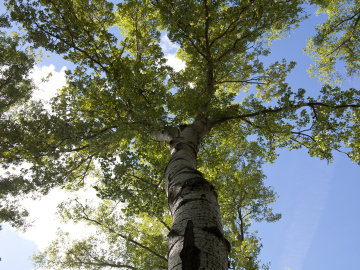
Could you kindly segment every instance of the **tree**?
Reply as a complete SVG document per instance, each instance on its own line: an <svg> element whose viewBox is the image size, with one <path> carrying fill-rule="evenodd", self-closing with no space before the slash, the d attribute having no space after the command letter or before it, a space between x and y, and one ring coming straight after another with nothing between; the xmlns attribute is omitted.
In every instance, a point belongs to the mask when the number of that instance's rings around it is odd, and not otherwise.
<svg viewBox="0 0 360 270"><path fill-rule="evenodd" d="M12 108L26 101L30 98L35 86L33 82L28 76L30 71L34 66L36 62L35 53L28 49L21 49L24 44L24 38L14 32L10 35L4 31L0 31L0 117L2 128L6 125L5 123L9 122L12 116ZM0 196L1 200L0 207L0 222L9 222L12 226L25 228L29 225L25 218L29 215L26 210L21 208L16 197L18 194L19 196L14 177L12 183L1 183L0 188L1 191ZM6 131L2 134L6 136L1 139L1 150L6 149L13 139L7 136ZM0 28L9 28L11 25L8 18L5 14L0 16ZM4 195L9 193L9 197Z"/></svg>
<svg viewBox="0 0 360 270"><path fill-rule="evenodd" d="M259 269L256 258L261 246L255 236L247 235L248 219L275 221L281 217L266 206L277 197L272 190L263 186L260 166L264 161L273 162L276 157L276 149L286 147L292 149L307 148L310 155L331 161L333 151L343 152L353 161L359 163L359 91L354 89L344 90L325 85L317 98L309 96L303 88L294 93L285 81L286 76L296 63L281 60L265 68L260 59L268 54L271 41L286 34L287 30L296 27L305 17L301 1L131 1L118 4L115 11L113 4L102 0L47 0L35 1L7 0L13 21L19 21L26 30L27 40L33 44L59 54L76 64L75 70L67 72L68 84L52 102L52 113L46 111L40 103L31 103L16 110L14 119L3 123L6 137L13 136L15 140L3 147L2 164L27 162L31 164L15 182L12 176L2 179L1 183L16 186L17 193L26 194L34 191L45 194L53 187L59 186L72 190L81 189L90 173L100 179L94 186L103 202L98 209L77 200L59 207L62 218L96 224L110 239L95 237L69 245L64 235L48 249L49 258L40 254L35 260L50 267L96 269L107 266L132 269L227 269L229 265L236 269ZM171 41L181 44L178 55L186 64L184 71L176 72L167 65L159 44L161 31L166 31ZM156 245L164 250L166 228L168 257L155 252ZM119 27L122 37L119 41L108 30L114 25ZM238 95L249 90L255 92L236 100ZM116 202L122 202L122 213L115 211ZM172 222L170 226L166 202L170 210ZM218 201L224 211L222 223ZM143 222L156 225L145 227ZM125 251L126 256L119 254L119 250Z"/></svg>
<svg viewBox="0 0 360 270"><path fill-rule="evenodd" d="M85 225L95 227L96 231L95 235L81 240L71 240L68 234L60 231L58 240L54 241L46 250L34 256L34 261L37 266L47 269L78 269L82 267L86 269L96 269L108 266L116 268L128 267L130 269L167 269L166 258L166 237L171 228L171 215L158 216L151 212L147 214L141 213L135 218L121 211L121 205L118 201L110 200L103 200L98 206L94 206L94 202L81 200L73 197L73 200L62 203L59 207L58 212L64 222L70 221L81 222ZM238 155L231 158L227 157L226 164L233 170L237 170L234 164L241 162L241 169L235 173L235 179L226 179L230 175L225 173L230 170L221 166L216 170L217 174L213 181L217 181L217 185L221 190L219 198L223 213L222 218L227 238L231 239L232 251L230 255L232 269L258 269L261 265L257 257L261 248L261 243L255 233L250 233L249 227L251 220L274 222L280 218L280 214L273 214L268 205L275 201L276 194L269 188L264 187L263 180L264 176L260 170L261 160L256 160L257 154L256 145L252 151L245 151L250 147L243 142ZM267 269L265 264L262 269ZM246 165L245 161L250 161Z"/></svg>

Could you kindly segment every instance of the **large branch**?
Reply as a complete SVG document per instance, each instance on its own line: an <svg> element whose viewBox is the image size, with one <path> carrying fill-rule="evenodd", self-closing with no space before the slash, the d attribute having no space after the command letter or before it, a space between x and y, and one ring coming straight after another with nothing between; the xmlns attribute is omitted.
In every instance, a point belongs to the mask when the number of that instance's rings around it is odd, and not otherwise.
<svg viewBox="0 0 360 270"><path fill-rule="evenodd" d="M272 109L266 109L251 113L239 115L231 116L227 116L212 120L211 122L211 126L213 127L228 121L237 119L241 120L245 120L248 118L254 117L256 116L270 114L293 109L298 109L304 107L308 107L313 108L313 106L318 106L332 108L336 109L351 108L360 108L360 104L356 104L336 105L331 105L319 102L307 102L285 107L280 107Z"/></svg>
<svg viewBox="0 0 360 270"><path fill-rule="evenodd" d="M184 35L189 42L190 42L191 46L195 48L198 53L202 56L208 61L209 61L209 60L206 54L205 55L201 49L196 45L194 41L190 36L191 35L188 35L186 31L182 26L182 22L180 21L178 21L178 25L181 30L182 30ZM199 44L199 45L201 48L201 44L199 40L197 40Z"/></svg>
<svg viewBox="0 0 360 270"><path fill-rule="evenodd" d="M266 26L265 22L261 27L257 27L252 31L251 31L245 35L242 36L235 40L232 46L226 50L217 58L216 57L216 61L220 61L226 56L236 49L237 45L240 41L244 40L250 37L254 34L254 32L261 30L266 27Z"/></svg>
<svg viewBox="0 0 360 270"><path fill-rule="evenodd" d="M114 263L106 262L95 257L90 254L89 250L86 250L86 253L93 259L98 262L90 262L82 260L78 255L70 250L67 251L74 256L76 258L77 262L74 263L78 265L79 266L87 265L96 266L105 267L107 266L117 268L126 268L135 270L139 270L141 269L132 266L118 263ZM56 261L53 261L53 263L56 263Z"/></svg>

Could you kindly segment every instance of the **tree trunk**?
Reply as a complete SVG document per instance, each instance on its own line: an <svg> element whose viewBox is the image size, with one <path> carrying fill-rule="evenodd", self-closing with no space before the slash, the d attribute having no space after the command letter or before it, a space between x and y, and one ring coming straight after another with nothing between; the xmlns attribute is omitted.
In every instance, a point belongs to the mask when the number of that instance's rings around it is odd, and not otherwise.
<svg viewBox="0 0 360 270"><path fill-rule="evenodd" d="M205 119L201 119L188 126L182 131L170 142L171 150L171 157L165 172L166 182L166 190L168 198L169 207L173 218L172 228L168 236L168 256L169 270L194 270L198 269L215 270L223 270L228 269L228 253L230 250L230 244L225 238L223 232L217 196L213 186L208 182L196 168L196 158L201 140L210 130L210 126Z"/></svg>

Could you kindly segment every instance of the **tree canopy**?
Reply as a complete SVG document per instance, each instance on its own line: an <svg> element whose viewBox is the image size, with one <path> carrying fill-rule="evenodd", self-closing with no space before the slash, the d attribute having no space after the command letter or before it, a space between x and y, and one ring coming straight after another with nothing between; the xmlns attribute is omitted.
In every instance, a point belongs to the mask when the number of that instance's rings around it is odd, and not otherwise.
<svg viewBox="0 0 360 270"><path fill-rule="evenodd" d="M7 34L6 31L0 31L0 112L1 126L3 127L10 122L13 116L12 109L20 104L29 100L35 87L34 83L28 76L29 72L34 66L36 62L35 54L29 48L21 49L24 45L24 38L14 32L12 35ZM1 191L0 196L1 200L0 209L0 222L10 222L11 225L18 227L26 227L29 223L24 219L28 214L26 210L21 208L17 201L18 190L15 183L14 184L1 183ZM1 150L5 151L7 145L11 144L12 136L7 136L5 131L1 140ZM5 14L0 17L0 27L5 29L10 27L9 19ZM2 165L6 168L6 164Z"/></svg>
<svg viewBox="0 0 360 270"><path fill-rule="evenodd" d="M24 165L20 173L2 175L0 183L1 195L3 199L45 194L56 186L75 192L85 187L90 177L97 180L91 185L102 200L98 207L76 198L59 206L59 214L64 221L72 220L96 226L97 234L86 239L70 242L65 232L59 232L59 238L46 251L35 256L35 262L50 269L99 269L107 267L134 269L167 269L166 236L171 234L171 215L167 203L171 204L171 175L168 168L180 143L174 147L174 141L179 140L201 121L205 127L199 134L199 146L195 146L196 170L215 188L220 206L224 235L231 245L229 265L234 269L259 269L261 265L257 258L261 248L259 238L248 230L252 220L273 222L281 218L269 206L277 197L271 187L265 187L261 167L264 162L274 162L277 148L299 149L306 148L310 155L331 161L335 150L344 154L360 165L360 91L355 89L343 89L326 83L320 87L320 94L314 97L311 89L292 90L285 77L294 67L296 63L280 59L266 67L262 61L270 52L270 42L284 36L306 18L303 1L164 1L148 0L126 1L116 4L103 0L7 0L6 4L11 13L11 19L20 23L25 30L25 40L35 48L42 48L62 56L76 65L75 70L67 70L67 84L51 102L51 111L46 110L42 103L29 100L33 84L24 77L35 64L31 53L18 51L16 37L1 39L3 46L15 50L24 66L12 72L11 89L1 84L1 102L11 102L2 106L0 156L3 169ZM318 34L310 40L307 52L317 60L311 70L327 83L334 81L336 60L345 60L348 75L358 75L358 1L311 1L329 14L328 20L318 28ZM177 55L185 64L185 68L179 72L168 66L160 45L160 36L165 32L171 41L181 45ZM12 221L19 226L14 213L7 217L13 206L1 205L1 221ZM116 26L122 35L118 38L108 30ZM13 63L3 62L1 67L8 71ZM14 94L14 102L8 98Z"/></svg>

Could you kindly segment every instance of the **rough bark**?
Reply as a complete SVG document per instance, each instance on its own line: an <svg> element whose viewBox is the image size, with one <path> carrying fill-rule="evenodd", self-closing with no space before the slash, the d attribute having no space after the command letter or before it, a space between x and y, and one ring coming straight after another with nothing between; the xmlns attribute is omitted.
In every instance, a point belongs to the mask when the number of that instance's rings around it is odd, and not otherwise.
<svg viewBox="0 0 360 270"><path fill-rule="evenodd" d="M168 198L169 207L173 218L172 228L168 236L168 256L169 270L195 270L200 269L213 270L223 270L228 269L228 253L230 249L230 244L225 238L223 232L217 196L213 186L208 182L196 168L196 157L201 140L210 130L210 126L205 119L200 119L185 128L175 137L170 141L171 149L171 157L165 172L166 182L166 190Z"/></svg>

